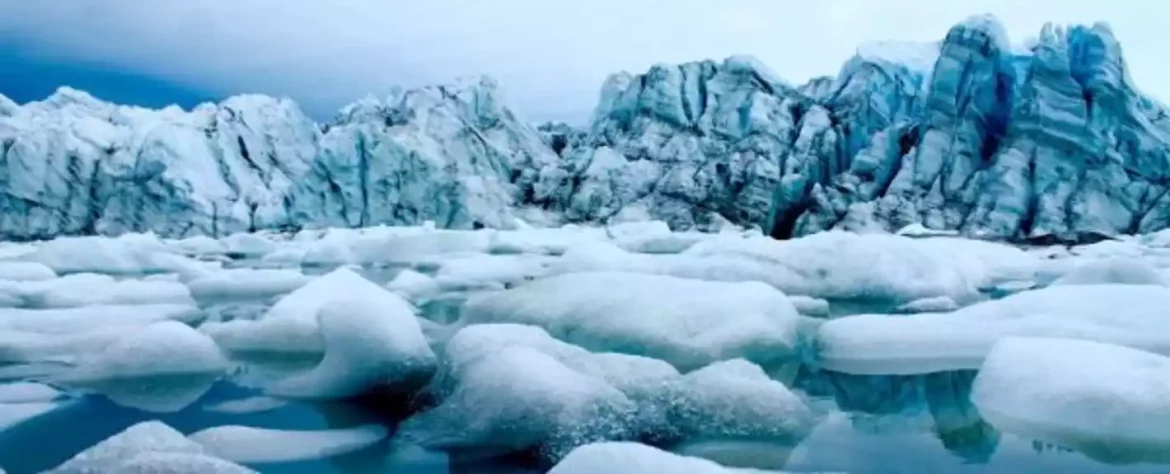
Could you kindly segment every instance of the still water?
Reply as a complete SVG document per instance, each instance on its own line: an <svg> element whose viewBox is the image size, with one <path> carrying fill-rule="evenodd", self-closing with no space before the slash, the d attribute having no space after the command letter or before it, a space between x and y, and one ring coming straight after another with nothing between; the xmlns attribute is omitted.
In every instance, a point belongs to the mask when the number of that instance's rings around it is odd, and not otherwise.
<svg viewBox="0 0 1170 474"><path fill-rule="evenodd" d="M984 422L968 400L975 371L941 373L919 376L855 376L821 371L800 365L775 375L806 399L823 421L806 437L787 446L748 440L725 440L725 446L734 446L740 462L782 466L792 472L845 472L859 474L933 474L960 473L1031 474L1041 472L1076 474L1137 474L1170 472L1170 465L1131 464L1124 456L1098 453L1090 455L1002 432ZM226 380L157 379L120 387L116 383L77 395L70 405L0 432L0 466L13 474L35 473L52 468L81 451L137 423L155 418L184 433L230 424L289 430L311 430L344 428L375 422L392 429L406 415L391 407L338 403L285 402L253 410L215 410L217 404L258 396L264 381L313 366L315 360L255 360L244 365ZM459 459L393 444L393 437L365 449L326 459L248 465L262 472L304 474L393 472L411 474L526 474L540 471L505 460ZM220 319L251 318L261 314L272 300L200 302L206 311ZM460 298L436 301L422 308L430 319L441 322L453 321ZM834 304L835 313L878 312L889 309ZM398 269L366 270L367 277L382 283L392 278ZM0 382L23 379L13 367L0 367ZM695 453L695 446L675 446L675 450Z"/></svg>
<svg viewBox="0 0 1170 474"><path fill-rule="evenodd" d="M983 421L967 400L974 372L941 373L922 376L853 376L801 369L792 383L824 417L809 436L791 446L763 445L756 447L759 457L780 458L787 470L798 472L826 471L880 474L957 473L1018 473L1057 472L1074 474L1170 472L1169 466L1126 464L1124 459L1095 459L1077 452L1000 432ZM227 413L207 409L217 403L257 396L258 391L221 380L202 392L197 401L177 412L159 415L119 405L104 395L88 394L69 406L0 433L0 466L15 474L39 472L59 464L75 454L136 423L156 418L185 433L227 423L278 429L301 430L342 428L374 422L393 427L397 420L386 415L387 410L342 403L318 404L294 402L253 413ZM450 459L442 454L393 447L390 439L363 450L327 459L250 466L260 471L278 473L344 473L393 472L417 474L476 474L533 473L535 469L503 461ZM179 381L158 380L153 404L186 395Z"/></svg>

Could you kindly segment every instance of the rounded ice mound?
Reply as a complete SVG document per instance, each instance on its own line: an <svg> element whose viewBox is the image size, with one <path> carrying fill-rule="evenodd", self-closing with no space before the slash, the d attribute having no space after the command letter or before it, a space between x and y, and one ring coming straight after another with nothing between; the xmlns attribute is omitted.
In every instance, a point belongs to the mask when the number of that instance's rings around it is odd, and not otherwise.
<svg viewBox="0 0 1170 474"><path fill-rule="evenodd" d="M63 381L77 383L100 380L163 375L200 374L221 374L227 369L228 364L213 340L184 324L172 321L164 321L136 330L99 353L87 358L75 369L64 376Z"/></svg>
<svg viewBox="0 0 1170 474"><path fill-rule="evenodd" d="M320 309L318 320L326 349L324 358L318 366L309 372L280 381L268 388L270 394L293 398L312 398L335 399L355 397L375 388L386 388L398 393L410 393L426 384L436 369L437 361L414 313L413 307L396 295L380 289L381 294L376 298L360 298L332 301Z"/></svg>
<svg viewBox="0 0 1170 474"><path fill-rule="evenodd" d="M681 376L673 366L658 359L618 353L594 353L554 338L546 331L536 326L502 323L498 324L476 324L461 329L450 339L445 348L445 368L432 390L441 398L453 388L449 385L458 381L463 370L483 358L508 348L517 347L535 350L553 358L567 367L582 374L600 379L617 389L638 405L637 430L650 432L667 429L666 406L670 404L670 391Z"/></svg>
<svg viewBox="0 0 1170 474"><path fill-rule="evenodd" d="M534 281L509 290L472 295L461 310L461 324L502 322L528 324L544 328L556 338L595 351L630 353L664 360L682 369L701 367L715 361L741 357L760 363L782 360L794 352L799 316L794 306L783 293L762 283L755 282L733 283L684 279L662 275L601 272L563 274Z"/></svg>
<svg viewBox="0 0 1170 474"><path fill-rule="evenodd" d="M829 370L857 374L914 374L978 368L995 343L1008 336L1065 337L1099 341L1170 354L1170 318L1166 317L1165 302L1170 300L1170 288L1152 285L1061 285L1013 294L1002 299L983 302L948 313L932 313L903 316L869 315L851 316L828 321L818 328L819 363Z"/></svg>
<svg viewBox="0 0 1170 474"><path fill-rule="evenodd" d="M111 472L118 466L137 455L145 453L163 453L197 455L203 455L205 451L201 445L188 439L181 433L160 421L149 421L134 425L81 452L45 474L83 474Z"/></svg>
<svg viewBox="0 0 1170 474"><path fill-rule="evenodd" d="M191 434L188 438L204 447L209 454L230 461L248 463L266 463L299 461L336 456L365 448L386 438L389 433L385 426L370 424L341 429L302 431L269 429L235 425L216 426Z"/></svg>
<svg viewBox="0 0 1170 474"><path fill-rule="evenodd" d="M375 307L385 305L390 308L398 308L401 302L400 298L347 268L341 268L316 278L280 299L258 321L239 320L222 323L208 323L201 326L200 330L209 335L226 350L237 352L296 353L320 354L326 350L318 324L318 315L323 308L335 302L349 300Z"/></svg>
<svg viewBox="0 0 1170 474"><path fill-rule="evenodd" d="M727 468L705 459L683 456L638 443L630 442L600 442L586 445L574 449L550 470L548 474L596 474L605 473L638 474L727 474L755 472L763 472Z"/></svg>
<svg viewBox="0 0 1170 474"><path fill-rule="evenodd" d="M603 380L582 374L540 351L524 347L508 347L471 362L460 370L453 392L433 409L414 415L401 425L398 437L400 441L419 445L427 449L449 450L472 449L482 453L503 454L535 450L542 458L556 460L573 447L590 442L623 437L627 432L627 423L637 408L626 396Z"/></svg>
<svg viewBox="0 0 1170 474"><path fill-rule="evenodd" d="M227 371L228 363L211 339L186 325L172 321L164 321L138 329L120 338L95 354L80 358L77 366L54 377L54 381L66 385L91 389L103 394L115 403L145 411L165 413L178 411L193 403L210 389L211 385Z"/></svg>
<svg viewBox="0 0 1170 474"><path fill-rule="evenodd" d="M1166 281L1158 271L1151 265L1142 260L1135 258L1114 257L1095 259L1078 265L1066 274L1054 281L1050 285L1083 285L1106 284L1152 285L1166 285Z"/></svg>
<svg viewBox="0 0 1170 474"><path fill-rule="evenodd" d="M441 291L438 283L434 278L410 269L404 269L393 279L386 285L386 289L397 293L410 300L425 299L435 295Z"/></svg>
<svg viewBox="0 0 1170 474"><path fill-rule="evenodd" d="M743 359L737 359L715 363L687 374L682 378L678 397L672 409L671 423L686 438L735 438L785 440L790 441L802 438L813 425L813 414L800 398L782 384L769 378L762 368Z"/></svg>
<svg viewBox="0 0 1170 474"><path fill-rule="evenodd" d="M992 349L974 382L970 398L985 419L998 429L1036 438L1076 449L1096 458L1112 462L1170 462L1170 358L1156 354L1120 346L1084 340L1048 338L1013 338L1004 338Z"/></svg>

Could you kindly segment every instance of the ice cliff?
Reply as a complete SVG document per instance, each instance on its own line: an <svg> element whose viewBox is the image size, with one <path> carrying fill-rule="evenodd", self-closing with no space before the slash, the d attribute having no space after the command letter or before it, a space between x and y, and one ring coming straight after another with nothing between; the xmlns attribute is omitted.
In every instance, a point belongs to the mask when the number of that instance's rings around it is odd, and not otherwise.
<svg viewBox="0 0 1170 474"><path fill-rule="evenodd" d="M370 98L346 107L329 126L312 122L289 100L244 95L187 112L174 108L155 111L103 103L78 90L62 89L44 101L19 106L0 96L0 235L19 240L57 235L152 230L164 235L221 234L252 229L418 223L429 220L450 228L511 227L517 217L550 216L565 221L657 218L677 228L706 228L724 221L759 226L779 239L830 228L891 230L913 223L988 238L1039 241L1082 241L1170 227L1170 124L1165 107L1142 95L1128 80L1120 46L1107 26L1046 27L1028 48L1013 48L995 19L978 16L953 27L941 42L920 45L889 43L862 46L835 77L817 78L804 85L788 84L749 56L655 67L640 75L618 73L606 80L590 125L579 129L560 124L531 127L506 106L498 85L487 77L402 92L382 100Z"/></svg>

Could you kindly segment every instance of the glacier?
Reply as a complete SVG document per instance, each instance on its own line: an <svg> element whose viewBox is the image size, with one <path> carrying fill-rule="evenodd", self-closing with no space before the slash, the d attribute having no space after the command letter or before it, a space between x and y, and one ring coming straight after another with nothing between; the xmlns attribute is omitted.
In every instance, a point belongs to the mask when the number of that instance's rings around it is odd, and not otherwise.
<svg viewBox="0 0 1170 474"><path fill-rule="evenodd" d="M836 75L794 86L749 56L653 67L643 74L618 73L605 80L594 115L586 126L528 123L507 105L500 83L484 76L362 100L343 108L331 124L315 123L290 100L246 94L186 111L174 107L152 110L105 103L79 90L62 88L43 101L19 105L0 95L0 237L13 240L152 231L163 237L222 236L246 231L432 223L449 229L514 228L526 225L661 219L677 230L715 230L728 223L757 228L781 240L823 230L894 231L911 224L986 239L1044 243L1087 242L1170 227L1170 123L1166 107L1141 93L1128 77L1121 47L1108 25L1061 27L1048 24L1027 47L1013 46L997 19L979 15L952 27L941 41L922 44L883 43L861 46Z"/></svg>

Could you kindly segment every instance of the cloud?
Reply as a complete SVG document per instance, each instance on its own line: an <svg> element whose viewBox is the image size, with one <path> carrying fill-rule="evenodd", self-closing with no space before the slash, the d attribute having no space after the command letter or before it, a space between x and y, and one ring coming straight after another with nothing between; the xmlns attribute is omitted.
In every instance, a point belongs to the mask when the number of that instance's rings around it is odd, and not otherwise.
<svg viewBox="0 0 1170 474"><path fill-rule="evenodd" d="M384 95L395 85L413 86L446 81L461 75L490 74L500 79L518 110L534 118L582 117L592 106L605 75L621 70L641 71L658 62L677 62L752 53L793 83L834 72L861 42L886 39L939 40L951 25L972 14L992 12L1001 18L1016 42L1034 34L1046 20L1072 24L1111 21L1126 50L1135 80L1157 96L1170 97L1170 86L1158 88L1162 72L1160 45L1166 43L1161 18L1170 17L1170 4L1132 0L1033 0L976 0L957 3L932 0L820 0L812 3L789 0L593 0L586 2L539 0L330 0L248 0L189 2L126 0L75 0L67 2L33 1L0 1L0 44L18 42L23 53L47 61L99 63L216 95L256 92L293 97L314 112L330 111L369 93Z"/></svg>

